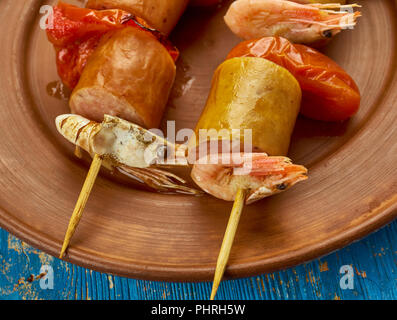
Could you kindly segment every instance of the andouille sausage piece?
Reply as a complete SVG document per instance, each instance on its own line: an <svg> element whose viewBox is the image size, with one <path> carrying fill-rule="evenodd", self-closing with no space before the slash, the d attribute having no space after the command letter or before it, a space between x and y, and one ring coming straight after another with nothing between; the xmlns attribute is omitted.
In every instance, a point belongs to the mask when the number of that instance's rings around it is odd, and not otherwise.
<svg viewBox="0 0 397 320"><path fill-rule="evenodd" d="M104 114L117 116L145 127L152 128L159 126L175 77L176 69L174 62L166 48L157 40L144 31L130 27L105 34L97 48L89 59L78 83L71 95L70 104L72 112L96 121L101 122Z"/></svg>
<svg viewBox="0 0 397 320"><path fill-rule="evenodd" d="M88 0L87 5L88 8L97 9L122 9L132 13L145 20L154 28L166 35L170 33L177 23L185 9L189 1L190 0Z"/></svg>
<svg viewBox="0 0 397 320"><path fill-rule="evenodd" d="M240 129L240 141L243 141L244 129L252 130L252 146L254 152L264 152L271 156L283 156L287 154L291 136L299 111L301 99L301 90L298 82L289 71L265 59L247 57L243 58L235 58L227 60L220 65L215 72L210 93L205 107L196 127L195 140L190 140L190 149L204 142L200 134L201 129L214 129L218 132L223 129ZM219 136L210 136L208 140L219 139Z"/></svg>
<svg viewBox="0 0 397 320"><path fill-rule="evenodd" d="M53 28L47 28L46 32L49 40L54 46L58 73L63 83L73 90L77 84L89 58L98 45L103 35L108 32L118 30L127 27L133 27L145 31L161 42L166 48L175 61L179 55L178 51L165 36L161 35L158 31L148 29L150 26L142 19L135 17L130 13L119 9L98 10L82 8L61 2L54 7L54 19Z"/></svg>

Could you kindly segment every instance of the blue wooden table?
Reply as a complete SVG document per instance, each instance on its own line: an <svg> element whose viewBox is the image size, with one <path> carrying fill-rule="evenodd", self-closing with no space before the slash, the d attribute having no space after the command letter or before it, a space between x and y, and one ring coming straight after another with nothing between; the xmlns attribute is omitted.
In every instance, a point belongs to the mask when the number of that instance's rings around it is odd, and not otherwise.
<svg viewBox="0 0 397 320"><path fill-rule="evenodd" d="M372 235L345 248L317 260L282 271L254 277L222 282L218 295L218 299L265 299L269 300L292 299L397 299L397 220ZM0 299L101 299L135 299L208 299L212 283L170 283L135 280L92 271L60 260L44 253L19 240L0 228ZM43 265L50 265L53 270L53 289L43 289L38 276ZM354 273L352 280L353 288L341 288L341 278L346 274L340 273L341 266L350 266Z"/></svg>

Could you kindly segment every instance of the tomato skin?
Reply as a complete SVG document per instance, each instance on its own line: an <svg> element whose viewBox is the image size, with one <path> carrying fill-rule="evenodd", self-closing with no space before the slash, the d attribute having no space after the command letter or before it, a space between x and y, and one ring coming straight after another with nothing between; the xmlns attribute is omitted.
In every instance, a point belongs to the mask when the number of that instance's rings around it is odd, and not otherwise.
<svg viewBox="0 0 397 320"><path fill-rule="evenodd" d="M293 44L281 37L266 37L261 39L245 41L241 43L231 50L227 58L240 57L262 57L274 62L279 65L284 67L292 73L298 81L302 90L302 98L301 113L307 117L317 120L328 121L342 121L347 119L354 115L358 110L360 105L360 92L354 80L338 65L331 59L314 49L301 44Z"/></svg>
<svg viewBox="0 0 397 320"><path fill-rule="evenodd" d="M85 67L86 63L88 59L96 48L102 36L101 35L97 35L79 43L75 43L68 45L64 47L56 47L56 57L57 71L61 78L63 83L72 89L76 86Z"/></svg>
<svg viewBox="0 0 397 320"><path fill-rule="evenodd" d="M62 82L72 89L76 86L84 69L87 61L98 45L103 35L111 31L127 27L134 27L150 33L164 45L170 54L172 58L176 61L179 55L178 51L165 37L155 30L154 30L142 19L122 10L95 10L78 7L60 2L54 9L53 28L46 29L48 39L54 46L56 53L56 60L58 73L61 78Z"/></svg>
<svg viewBox="0 0 397 320"><path fill-rule="evenodd" d="M208 6L212 6L218 4L222 2L222 0L191 0L190 3L191 6L201 6L205 7Z"/></svg>

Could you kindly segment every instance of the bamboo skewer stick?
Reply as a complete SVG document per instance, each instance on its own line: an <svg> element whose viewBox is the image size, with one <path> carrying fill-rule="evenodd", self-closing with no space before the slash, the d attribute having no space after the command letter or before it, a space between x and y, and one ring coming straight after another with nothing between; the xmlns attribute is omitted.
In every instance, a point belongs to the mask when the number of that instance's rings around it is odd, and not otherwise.
<svg viewBox="0 0 397 320"><path fill-rule="evenodd" d="M218 258L217 263L213 284L210 300L214 300L219 286L224 274L231 250L244 205L245 201L245 195L246 193L244 189L239 189L237 192L232 210L230 216L223 240Z"/></svg>
<svg viewBox="0 0 397 320"><path fill-rule="evenodd" d="M81 218L86 204L102 164L102 158L96 154L91 164L90 168L78 199L74 210L71 218L69 224L65 237L60 255L60 259L62 259L67 249L71 239L74 234L78 224Z"/></svg>

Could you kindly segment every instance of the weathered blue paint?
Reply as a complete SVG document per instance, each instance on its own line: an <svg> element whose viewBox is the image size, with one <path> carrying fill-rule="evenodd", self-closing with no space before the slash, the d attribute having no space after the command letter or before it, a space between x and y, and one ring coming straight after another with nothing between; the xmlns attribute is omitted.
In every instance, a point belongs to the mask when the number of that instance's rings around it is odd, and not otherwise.
<svg viewBox="0 0 397 320"><path fill-rule="evenodd" d="M397 221L360 241L320 259L286 270L254 277L222 282L218 293L218 299L266 299L270 300L289 299L397 299ZM212 283L170 283L134 280L96 272L73 265L47 255L33 248L0 229L0 299L138 299L208 299ZM51 265L54 270L54 290L44 290L40 288L40 280L26 281L32 275L37 276L43 264ZM354 270L354 289L341 290L339 282L342 276L338 271L342 265L351 265Z"/></svg>

